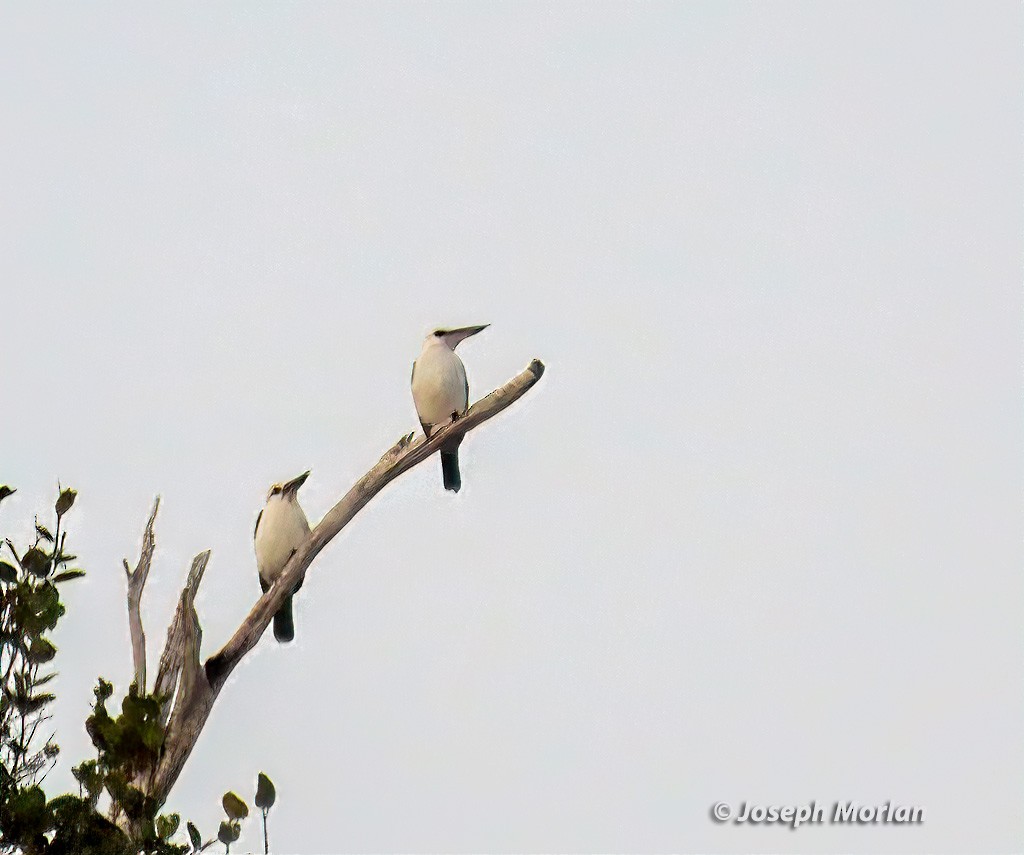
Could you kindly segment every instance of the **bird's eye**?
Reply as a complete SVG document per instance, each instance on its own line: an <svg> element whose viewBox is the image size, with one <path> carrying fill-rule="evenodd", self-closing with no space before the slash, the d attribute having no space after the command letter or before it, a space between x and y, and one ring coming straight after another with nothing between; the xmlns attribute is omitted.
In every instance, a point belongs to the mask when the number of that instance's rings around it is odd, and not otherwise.
<svg viewBox="0 0 1024 855"><path fill-rule="evenodd" d="M442 329L439 329L434 331L433 335L439 337L443 337L441 336L445 335L446 331Z"/></svg>

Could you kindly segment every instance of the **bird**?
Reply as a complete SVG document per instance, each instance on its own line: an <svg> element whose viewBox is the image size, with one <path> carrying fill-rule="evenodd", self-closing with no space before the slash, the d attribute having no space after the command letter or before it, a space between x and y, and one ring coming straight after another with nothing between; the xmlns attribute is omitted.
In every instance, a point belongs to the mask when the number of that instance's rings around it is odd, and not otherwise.
<svg viewBox="0 0 1024 855"><path fill-rule="evenodd" d="M420 355L414 363L411 380L413 399L424 434L429 438L433 432L457 419L467 411L469 390L465 368L455 349L460 342L486 328L489 324L451 329L438 329L428 335L424 341ZM464 437L460 436L442 444L440 451L444 489L458 493L461 487L461 478L457 451Z"/></svg>
<svg viewBox="0 0 1024 855"><path fill-rule="evenodd" d="M297 498L297 492L311 473L307 471L283 484L275 484L270 488L265 506L258 515L254 532L254 541L258 573L262 590L265 594L281 573L293 554L310 534L310 526ZM292 641L294 637L292 598L302 584L301 579L274 616L274 636L277 641L283 643Z"/></svg>

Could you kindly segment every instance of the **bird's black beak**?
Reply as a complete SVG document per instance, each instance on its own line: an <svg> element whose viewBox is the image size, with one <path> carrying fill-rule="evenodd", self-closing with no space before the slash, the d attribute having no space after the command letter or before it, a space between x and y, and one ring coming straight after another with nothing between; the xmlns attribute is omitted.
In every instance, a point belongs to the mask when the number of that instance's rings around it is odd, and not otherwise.
<svg viewBox="0 0 1024 855"><path fill-rule="evenodd" d="M284 484L282 488L282 493L286 495L293 494L301 487L310 475L310 470L308 470L290 481Z"/></svg>
<svg viewBox="0 0 1024 855"><path fill-rule="evenodd" d="M453 349L462 341L469 337L478 333L487 328L489 324L470 326L446 331L444 337L449 347Z"/></svg>

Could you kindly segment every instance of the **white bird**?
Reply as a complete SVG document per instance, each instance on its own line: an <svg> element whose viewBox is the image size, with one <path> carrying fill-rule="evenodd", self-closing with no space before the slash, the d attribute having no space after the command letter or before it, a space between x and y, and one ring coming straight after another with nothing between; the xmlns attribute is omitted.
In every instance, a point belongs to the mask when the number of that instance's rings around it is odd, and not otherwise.
<svg viewBox="0 0 1024 855"><path fill-rule="evenodd" d="M429 438L433 431L455 420L466 412L468 405L468 381L463 363L454 351L459 343L489 326L485 324L449 330L438 329L426 337L419 357L414 363L411 383L414 402L425 435ZM442 445L440 451L444 488L458 493L461 485L458 457L458 449L464 437L460 436Z"/></svg>
<svg viewBox="0 0 1024 855"><path fill-rule="evenodd" d="M311 472L307 471L285 484L274 484L269 491L266 504L257 518L254 534L255 551L261 587L264 594L280 575L291 556L310 534L310 528L306 517L297 500L297 492ZM292 607L292 596L302 585L301 579L274 616L274 635L278 642L290 642L294 637L294 627Z"/></svg>

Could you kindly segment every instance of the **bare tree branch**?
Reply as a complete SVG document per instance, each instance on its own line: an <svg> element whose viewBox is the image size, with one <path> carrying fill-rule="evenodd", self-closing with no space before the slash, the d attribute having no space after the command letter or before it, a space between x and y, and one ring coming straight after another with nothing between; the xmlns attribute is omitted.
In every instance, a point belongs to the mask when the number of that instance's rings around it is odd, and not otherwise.
<svg viewBox="0 0 1024 855"><path fill-rule="evenodd" d="M163 755L153 774L150 793L157 794L158 801L162 803L189 756L209 715L219 690L214 691L200 662L200 651L202 632L194 606L190 602L183 616L181 636L182 642L182 654L181 673L174 705L166 731Z"/></svg>
<svg viewBox="0 0 1024 855"><path fill-rule="evenodd" d="M436 452L447 440L464 434L496 415L517 400L534 385L543 373L543 365L537 359L514 379L475 404L466 414L428 439L422 436L414 440L412 433L400 439L366 475L361 478L312 531L306 542L298 549L274 584L260 599L226 645L206 663L211 681L218 685L260 638L275 613L299 581L314 558L351 520L360 510L390 482Z"/></svg>
<svg viewBox="0 0 1024 855"><path fill-rule="evenodd" d="M172 708L171 700L177 686L185 657L185 635L188 622L194 614L194 599L211 554L209 550L201 553L194 558L173 619L169 628L158 668L153 694L166 698L163 704L161 714L161 725L166 725Z"/></svg>
<svg viewBox="0 0 1024 855"><path fill-rule="evenodd" d="M545 366L535 359L522 373L475 404L463 416L428 439L411 434L401 437L325 516L291 558L273 585L263 594L224 647L201 667L199 660L201 631L193 602L209 553L203 553L194 561L167 638L157 678L156 693L168 695L177 681L177 689L173 702L167 701L167 725L163 754L150 779L149 794L162 804L176 781L207 720L218 695L231 672L260 639L278 609L303 577L315 557L353 518L376 495L394 479L433 455L447 440L464 435L501 412L525 394L541 378Z"/></svg>
<svg viewBox="0 0 1024 855"><path fill-rule="evenodd" d="M160 502L159 495L155 501L144 532L142 547L139 560L134 571L130 569L127 559L123 561L127 579L127 604L133 657L135 682L140 693L146 693L146 644L141 615L141 598L148 576L155 546L154 525Z"/></svg>

